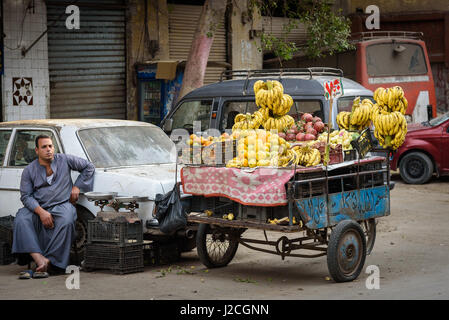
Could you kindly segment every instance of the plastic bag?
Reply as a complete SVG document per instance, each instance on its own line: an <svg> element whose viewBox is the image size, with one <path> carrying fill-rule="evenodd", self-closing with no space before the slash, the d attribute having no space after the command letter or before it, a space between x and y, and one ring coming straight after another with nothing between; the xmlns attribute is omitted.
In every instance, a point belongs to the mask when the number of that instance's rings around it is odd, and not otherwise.
<svg viewBox="0 0 449 320"><path fill-rule="evenodd" d="M176 184L173 190L164 195L158 193L155 200L156 210L155 218L159 221L159 227L162 232L167 234L171 234L187 226L187 215L185 210L182 205L178 187Z"/></svg>

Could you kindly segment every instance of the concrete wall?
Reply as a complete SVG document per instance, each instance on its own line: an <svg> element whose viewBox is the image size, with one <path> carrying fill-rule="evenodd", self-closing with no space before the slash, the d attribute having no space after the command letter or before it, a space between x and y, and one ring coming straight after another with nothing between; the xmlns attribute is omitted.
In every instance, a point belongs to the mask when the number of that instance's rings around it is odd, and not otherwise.
<svg viewBox="0 0 449 320"><path fill-rule="evenodd" d="M259 33L262 29L262 20L258 10L252 13L252 18L245 18L251 16L248 12L247 2L241 1L238 5L234 5L232 9L233 11L230 15L230 29L228 32L228 38L230 42L230 47L232 68L235 70L250 69L262 69L263 59L262 52L259 52L260 44L260 36L250 37L250 31L253 30Z"/></svg>
<svg viewBox="0 0 449 320"><path fill-rule="evenodd" d="M34 119L47 118L49 114L49 88L48 55L47 37L45 36L23 57L21 51L22 47L29 47L46 29L47 21L45 4L43 0L34 0L35 7L26 11L27 5L33 1L3 0L3 23L5 36L4 41L4 74L2 78L2 106L3 120L8 121L22 119ZM19 102L21 96L27 98ZM16 80L17 85L13 85L13 80Z"/></svg>

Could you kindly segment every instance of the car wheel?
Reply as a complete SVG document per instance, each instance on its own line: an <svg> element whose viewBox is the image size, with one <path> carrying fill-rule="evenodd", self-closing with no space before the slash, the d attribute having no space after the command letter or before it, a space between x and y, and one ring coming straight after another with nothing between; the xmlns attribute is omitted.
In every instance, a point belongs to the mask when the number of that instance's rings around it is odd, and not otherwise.
<svg viewBox="0 0 449 320"><path fill-rule="evenodd" d="M75 242L72 246L71 250L70 259L73 264L78 265L84 260L85 246L87 242L88 236L88 221L95 218L88 210L82 207L77 206L77 219L75 223L75 227L76 237ZM74 250L76 246L76 251Z"/></svg>
<svg viewBox="0 0 449 320"><path fill-rule="evenodd" d="M425 154L421 152L411 152L403 157L403 158L400 162L399 168L401 177L406 183L411 184L423 184L429 181L433 174L434 167L431 159Z"/></svg>

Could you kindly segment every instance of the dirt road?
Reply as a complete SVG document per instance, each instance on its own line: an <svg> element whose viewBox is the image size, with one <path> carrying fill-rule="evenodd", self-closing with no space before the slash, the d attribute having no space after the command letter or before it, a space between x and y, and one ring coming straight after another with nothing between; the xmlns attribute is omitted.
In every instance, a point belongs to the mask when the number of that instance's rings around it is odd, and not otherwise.
<svg viewBox="0 0 449 320"><path fill-rule="evenodd" d="M67 274L40 280L18 280L16 275L22 268L16 265L0 266L0 299L220 299L232 300L237 299L367 299L449 299L449 178L433 179L429 184L418 186L405 185L398 176L392 176L397 186L391 193L391 216L379 219L377 237L373 252L366 260L364 270L355 282L338 284L330 280L325 257L314 259L287 258L283 261L280 257L250 250L241 246L232 262L225 268L208 270L200 263L195 250L182 256L182 260L170 266L146 267L145 272L121 276L105 272L80 273L80 289L67 290L66 285ZM367 290L366 281L369 276L365 271L369 265L376 265L380 271L380 289ZM268 233L269 238L275 240L280 234ZM263 232L250 232L263 240Z"/></svg>

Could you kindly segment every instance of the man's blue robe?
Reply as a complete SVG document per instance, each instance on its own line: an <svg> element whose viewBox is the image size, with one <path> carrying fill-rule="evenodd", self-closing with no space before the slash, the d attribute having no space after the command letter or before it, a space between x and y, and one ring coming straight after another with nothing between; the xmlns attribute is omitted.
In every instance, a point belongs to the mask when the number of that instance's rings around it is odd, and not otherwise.
<svg viewBox="0 0 449 320"><path fill-rule="evenodd" d="M92 191L95 170L93 164L86 160L75 156L63 154L55 154L51 166L53 173L53 178L50 185L47 181L46 168L38 163L38 158L30 163L23 171L20 184L21 200L24 205L18 212L14 221L13 244L12 253L40 253L51 261L52 265L65 269L69 263L70 250L75 234L76 208L69 202L73 185L71 177L71 169L81 172L74 185L84 192ZM39 217L34 211L38 205L52 214L55 228L49 229L44 227Z"/></svg>

